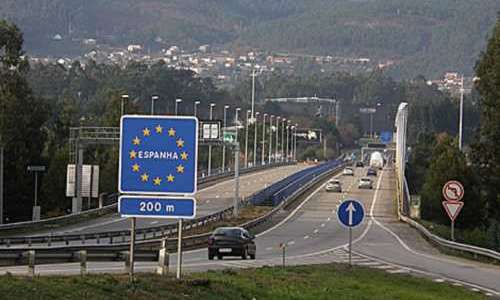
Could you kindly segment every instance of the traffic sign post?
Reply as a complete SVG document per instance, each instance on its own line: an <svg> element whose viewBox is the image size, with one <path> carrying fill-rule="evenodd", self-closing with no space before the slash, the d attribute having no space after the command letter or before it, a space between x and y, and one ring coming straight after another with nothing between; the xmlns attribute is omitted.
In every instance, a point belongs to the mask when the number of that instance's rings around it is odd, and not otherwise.
<svg viewBox="0 0 500 300"><path fill-rule="evenodd" d="M357 200L349 199L342 202L338 208L337 213L338 219L340 223L344 226L348 228L349 232L349 265L352 265L351 261L352 253L352 228L359 226L362 222L364 218L365 214L364 212L364 208L361 202Z"/></svg>
<svg viewBox="0 0 500 300"><path fill-rule="evenodd" d="M442 202L442 204L451 221L451 240L455 241L454 227L456 218L460 212L464 204L461 201L464 195L464 188L460 181L452 180L445 183L442 190L443 197L447 200Z"/></svg>
<svg viewBox="0 0 500 300"><path fill-rule="evenodd" d="M198 121L197 117L179 116L149 116L127 115L121 117L119 168L119 192L127 195L120 196L118 206L121 217L131 217L130 276L133 281L136 218L161 218L178 219L178 249L177 278L180 279L182 258L182 218L190 219L196 216L196 200L185 196L192 195L196 192L197 178L198 128Z"/></svg>

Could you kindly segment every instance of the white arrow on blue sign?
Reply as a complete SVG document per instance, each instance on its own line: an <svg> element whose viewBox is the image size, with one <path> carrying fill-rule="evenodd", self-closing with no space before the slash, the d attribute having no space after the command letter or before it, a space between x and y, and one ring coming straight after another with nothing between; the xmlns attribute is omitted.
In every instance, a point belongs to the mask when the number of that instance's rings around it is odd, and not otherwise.
<svg viewBox="0 0 500 300"><path fill-rule="evenodd" d="M151 196L134 196L119 196L118 210L122 217L142 217L176 219L191 219L195 217L196 213L196 201L194 198L186 197Z"/></svg>
<svg viewBox="0 0 500 300"><path fill-rule="evenodd" d="M362 223L365 215L363 206L361 202L356 200L349 199L342 202L337 210L337 214L339 222L343 225L347 227L355 227Z"/></svg>

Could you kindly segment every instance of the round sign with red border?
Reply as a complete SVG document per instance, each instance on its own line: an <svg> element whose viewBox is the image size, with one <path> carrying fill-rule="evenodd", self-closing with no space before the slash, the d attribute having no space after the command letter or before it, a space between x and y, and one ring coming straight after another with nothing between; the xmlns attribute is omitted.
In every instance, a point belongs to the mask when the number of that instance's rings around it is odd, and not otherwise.
<svg viewBox="0 0 500 300"><path fill-rule="evenodd" d="M443 186L442 193L444 197L447 201L459 201L463 198L464 194L464 188L462 184L458 181L454 180L450 180L452 181L449 181Z"/></svg>

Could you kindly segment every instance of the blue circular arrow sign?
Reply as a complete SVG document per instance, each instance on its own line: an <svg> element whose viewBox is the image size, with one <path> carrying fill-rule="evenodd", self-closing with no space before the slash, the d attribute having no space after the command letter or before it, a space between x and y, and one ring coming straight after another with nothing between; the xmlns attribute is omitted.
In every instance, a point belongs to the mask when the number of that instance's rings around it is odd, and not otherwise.
<svg viewBox="0 0 500 300"><path fill-rule="evenodd" d="M342 202L337 210L337 214L339 222L343 225L347 227L355 227L359 225L363 220L365 215L363 206L361 202L357 200L348 199Z"/></svg>

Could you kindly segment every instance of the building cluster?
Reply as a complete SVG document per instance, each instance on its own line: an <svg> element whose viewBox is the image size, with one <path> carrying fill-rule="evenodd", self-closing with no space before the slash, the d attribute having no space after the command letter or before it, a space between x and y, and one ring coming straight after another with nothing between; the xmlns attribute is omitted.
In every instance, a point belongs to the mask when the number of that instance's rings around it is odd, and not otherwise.
<svg viewBox="0 0 500 300"><path fill-rule="evenodd" d="M453 95L459 95L461 92L461 90L463 87L465 95L471 93L474 81L478 78L465 77L456 72L446 72L442 78L437 80L429 80L427 83L430 85L436 85L440 91L446 91Z"/></svg>
<svg viewBox="0 0 500 300"><path fill-rule="evenodd" d="M229 86L254 71L258 74L273 72L278 70L283 73L295 73L306 66L308 70L321 72L340 71L356 72L360 70L369 71L378 66L377 62L373 62L368 58L356 58L324 56L301 55L285 53L275 53L252 50L248 51L240 50L230 51L222 49L216 49L209 45L202 45L195 49L188 51L174 45L153 51L139 44L131 44L120 49L98 44L97 40L89 38L80 40L82 48L87 49L84 55L76 57L46 58L31 58L33 63L57 63L70 67L73 62L78 60L85 66L86 62L93 60L98 63L115 64L125 67L130 61L143 62L151 65L160 62L171 68L177 69L190 70L200 76L214 78L216 83L220 86Z"/></svg>

